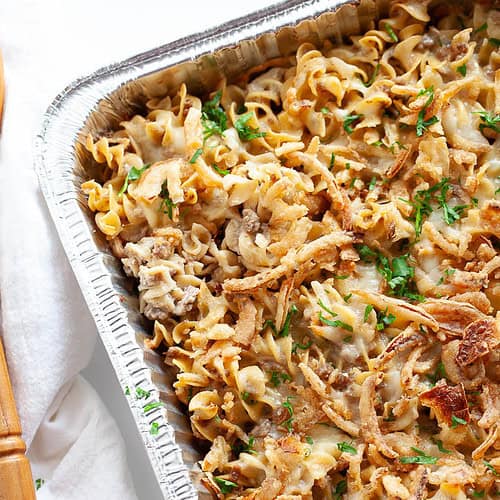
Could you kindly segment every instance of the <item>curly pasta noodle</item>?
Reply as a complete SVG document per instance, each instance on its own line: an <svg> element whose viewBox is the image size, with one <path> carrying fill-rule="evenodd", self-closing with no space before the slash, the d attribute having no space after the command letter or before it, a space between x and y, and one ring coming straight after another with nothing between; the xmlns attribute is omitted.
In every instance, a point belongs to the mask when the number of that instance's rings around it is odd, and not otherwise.
<svg viewBox="0 0 500 500"><path fill-rule="evenodd" d="M135 116L113 134L89 139L86 145L109 179L102 185L93 180L82 184L98 228L105 234L128 275L137 278L141 311L155 323L155 336L147 345L166 350L166 362L177 370L176 395L187 406L194 435L212 443L202 464L207 486L218 498L247 499L492 498L499 494L500 454L499 428L500 258L500 93L499 12L483 1L466 12L454 1L430 8L429 0L392 2L388 18L378 21L371 30L337 45L327 42L320 49L304 43L293 57L279 58L241 78L239 85L221 82L219 89L202 99L188 94L184 84L175 97L149 101L147 116Z"/></svg>

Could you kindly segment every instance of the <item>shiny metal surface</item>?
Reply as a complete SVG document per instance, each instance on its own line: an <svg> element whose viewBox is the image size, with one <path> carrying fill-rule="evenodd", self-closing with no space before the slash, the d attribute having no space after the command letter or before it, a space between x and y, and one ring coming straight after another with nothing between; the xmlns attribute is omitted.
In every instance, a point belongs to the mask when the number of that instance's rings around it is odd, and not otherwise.
<svg viewBox="0 0 500 500"><path fill-rule="evenodd" d="M326 39L339 39L347 35L366 31L385 9L388 1L364 0L357 2L317 0L302 1L292 0L228 23L210 31L188 37L99 70L93 74L76 81L57 96L46 112L42 127L36 138L35 166L41 187L66 252L122 387L129 388L128 402L165 498L179 500L212 498L200 483L201 473L197 463L201 458L204 445L193 439L187 418L171 387L175 376L163 363L161 355L144 348L143 341L151 330L150 325L139 313L134 284L121 270L121 265L109 250L105 238L96 230L93 215L87 207L80 185L90 178L99 178L100 170L84 147L84 139L90 131L94 136L117 127L120 121L144 110L145 103L149 98L174 93L183 81L192 94L202 94L213 88L223 76L231 81L249 69L269 59L293 53L301 43L306 41L319 45ZM134 393L138 386L152 394L148 399L138 399ZM153 436L150 432L152 422L159 422L159 433ZM164 406L148 409L147 404L162 401Z"/></svg>

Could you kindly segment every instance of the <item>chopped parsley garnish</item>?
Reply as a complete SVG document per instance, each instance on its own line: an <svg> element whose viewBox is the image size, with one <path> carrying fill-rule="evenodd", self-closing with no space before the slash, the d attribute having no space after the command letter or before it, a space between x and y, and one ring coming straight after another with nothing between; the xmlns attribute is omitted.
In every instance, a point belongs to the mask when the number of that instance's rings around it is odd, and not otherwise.
<svg viewBox="0 0 500 500"><path fill-rule="evenodd" d="M500 133L500 114L493 115L491 112L483 111L475 112L473 114L477 114L481 117L481 122L478 129L482 132L486 128L490 129L497 133Z"/></svg>
<svg viewBox="0 0 500 500"><path fill-rule="evenodd" d="M357 449L346 442L339 442L338 444L337 442L337 447L339 450L339 451L352 454L356 454L357 453Z"/></svg>
<svg viewBox="0 0 500 500"><path fill-rule="evenodd" d="M143 389L139 387L137 387L136 390L136 398L139 399L146 399L150 397L150 392Z"/></svg>
<svg viewBox="0 0 500 500"><path fill-rule="evenodd" d="M308 444L313 445L314 443L314 442L311 436L306 436L305 439Z"/></svg>
<svg viewBox="0 0 500 500"><path fill-rule="evenodd" d="M351 114L353 115L348 115L344 118L343 127L347 134L351 134L355 131L354 130L351 126L351 125L359 120L363 117L363 115Z"/></svg>
<svg viewBox="0 0 500 500"><path fill-rule="evenodd" d="M141 176L143 172L149 168L151 164L146 164L141 168L131 167L120 190L119 190L118 194L119 198L121 196L127 191L129 184L130 181L137 181Z"/></svg>
<svg viewBox="0 0 500 500"><path fill-rule="evenodd" d="M298 311L297 307L293 304L290 308L286 316L283 326L280 331L278 336L281 337L285 337L289 335L289 330L292 317L292 315L297 313Z"/></svg>
<svg viewBox="0 0 500 500"><path fill-rule="evenodd" d="M444 178L438 183L432 186L427 190L418 190L413 201L401 198L399 199L412 206L415 210L414 215L409 219L415 222L415 232L417 240L421 234L424 218L430 215L433 210L431 203L436 200L439 206L443 211L443 219L449 226L460 219L465 209L470 207L467 205L459 205L452 207L448 204L446 198L450 187L449 178Z"/></svg>
<svg viewBox="0 0 500 500"><path fill-rule="evenodd" d="M321 111L321 113L326 115L327 114L331 111L326 107L322 107L320 111Z"/></svg>
<svg viewBox="0 0 500 500"><path fill-rule="evenodd" d="M177 205L171 201L168 189L167 180L165 180L162 185L161 190L159 195L162 199L160 206L160 211L163 210L163 213L167 214L170 219L173 220L173 209Z"/></svg>
<svg viewBox="0 0 500 500"><path fill-rule="evenodd" d="M224 176L228 175L231 172L228 170L222 169L217 166L216 164L212 164L212 167L219 175Z"/></svg>
<svg viewBox="0 0 500 500"><path fill-rule="evenodd" d="M385 146L383 142L380 140L378 140L370 144L372 146L383 147Z"/></svg>
<svg viewBox="0 0 500 500"><path fill-rule="evenodd" d="M297 354L297 351L298 349L305 350L309 349L312 345L314 343L310 340L308 343L304 344L299 343L297 342L293 342L293 343L291 351L293 354Z"/></svg>
<svg viewBox="0 0 500 500"><path fill-rule="evenodd" d="M497 48L499 48L500 46L500 39L494 38L489 38L488 40L490 44Z"/></svg>
<svg viewBox="0 0 500 500"><path fill-rule="evenodd" d="M267 134L265 132L261 132L256 128L249 126L248 123L253 116L253 112L248 112L237 119L234 125L237 131L240 138L245 141L249 141L258 138L263 137Z"/></svg>
<svg viewBox="0 0 500 500"><path fill-rule="evenodd" d="M444 365L442 361L440 361L437 365L436 369L434 373L430 375L428 373L426 376L429 381L434 385L440 380L443 378L447 380L447 376L446 371Z"/></svg>
<svg viewBox="0 0 500 500"><path fill-rule="evenodd" d="M355 183L357 179L355 176L351 181L349 185L350 190L351 189L355 187Z"/></svg>
<svg viewBox="0 0 500 500"><path fill-rule="evenodd" d="M395 154L395 149L397 145L399 149L400 150L408 150L408 147L404 145L399 141L395 141L394 144L393 142L389 148L392 154Z"/></svg>
<svg viewBox="0 0 500 500"><path fill-rule="evenodd" d="M154 422L151 424L150 433L152 435L158 435L159 431L159 426L158 422Z"/></svg>
<svg viewBox="0 0 500 500"><path fill-rule="evenodd" d="M346 162L345 167L346 170L348 170L352 167L351 166L350 162Z"/></svg>
<svg viewBox="0 0 500 500"><path fill-rule="evenodd" d="M463 76L465 77L467 72L467 69L466 64L464 64L462 65L457 67L457 72L458 72Z"/></svg>
<svg viewBox="0 0 500 500"><path fill-rule="evenodd" d="M332 152L331 154L329 166L329 170L332 170L334 166L335 162L335 154Z"/></svg>
<svg viewBox="0 0 500 500"><path fill-rule="evenodd" d="M163 403L161 402L152 402L147 404L143 407L144 414L151 410L163 406Z"/></svg>
<svg viewBox="0 0 500 500"><path fill-rule="evenodd" d="M276 387L280 386L281 382L282 383L293 380L289 377L291 376L284 372L272 371L271 373L271 377L270 381L273 386Z"/></svg>
<svg viewBox="0 0 500 500"><path fill-rule="evenodd" d="M232 450L239 456L242 453L256 454L256 450L255 452L254 447L255 440L254 436L249 436L249 438L248 443L243 442L245 441L238 440L238 444L232 446Z"/></svg>
<svg viewBox="0 0 500 500"><path fill-rule="evenodd" d="M238 487L238 485L237 484L233 482L220 477L214 477L214 480L219 487L222 494L226 494L231 493L233 489Z"/></svg>
<svg viewBox="0 0 500 500"><path fill-rule="evenodd" d="M370 313L374 308L374 306L370 304L365 307L364 316L364 322L367 322Z"/></svg>
<svg viewBox="0 0 500 500"><path fill-rule="evenodd" d="M193 155L189 161L190 164L194 164L201 155L203 153L203 149L202 148L198 148Z"/></svg>
<svg viewBox="0 0 500 500"><path fill-rule="evenodd" d="M476 498L483 498L485 494L485 490L480 490L482 491L473 491L472 496Z"/></svg>
<svg viewBox="0 0 500 500"><path fill-rule="evenodd" d="M432 86L422 90L418 94L418 96L427 95L429 96L426 102L423 107L418 114L416 126L416 133L417 137L422 136L427 129L429 127L440 120L435 116L430 117L428 120L425 120L425 116L428 108L434 100L434 87Z"/></svg>
<svg viewBox="0 0 500 500"><path fill-rule="evenodd" d="M441 453L447 454L451 454L452 453L451 450L445 449L441 440L434 439L432 436L432 440L436 445Z"/></svg>
<svg viewBox="0 0 500 500"><path fill-rule="evenodd" d="M451 419L452 425L451 423L451 428L453 429L457 427L459 425L467 425L467 421L452 414Z"/></svg>
<svg viewBox="0 0 500 500"><path fill-rule="evenodd" d="M344 302L348 303L353 294L351 293L348 294L344 296L343 297Z"/></svg>
<svg viewBox="0 0 500 500"><path fill-rule="evenodd" d="M275 323L271 319L267 319L264 323L262 328L262 332L263 332L268 328L270 328L275 336L279 335L278 334L277 329Z"/></svg>
<svg viewBox="0 0 500 500"><path fill-rule="evenodd" d="M219 90L212 99L204 103L202 107L202 118L203 134L205 140L212 135L222 135L227 128L227 117L223 109L220 105L221 96L223 92Z"/></svg>
<svg viewBox="0 0 500 500"><path fill-rule="evenodd" d="M483 463L487 468L489 470L496 476L499 477L500 475L496 470L491 463L486 460L483 459Z"/></svg>
<svg viewBox="0 0 500 500"><path fill-rule="evenodd" d="M42 487L45 482L45 480L41 478L39 478L35 480L35 487L37 491Z"/></svg>
<svg viewBox="0 0 500 500"><path fill-rule="evenodd" d="M395 42L398 42L399 40L398 36L397 36L392 27L389 23L385 23L384 26L385 31L389 34L390 38Z"/></svg>
<svg viewBox="0 0 500 500"><path fill-rule="evenodd" d="M366 262L372 262L375 260L377 270L385 279L390 290L391 295L402 297L417 301L423 301L425 298L416 292L416 286L414 282L414 277L415 271L413 267L408 264L409 255L405 255L393 258L392 262L385 256L381 253L373 251L366 245L357 245L356 247L361 259Z"/></svg>
<svg viewBox="0 0 500 500"><path fill-rule="evenodd" d="M390 313L388 315L388 308L386 307L387 308L383 311L377 311L377 320L376 329L380 331L384 329L386 326L390 326L396 319L396 316Z"/></svg>
<svg viewBox="0 0 500 500"><path fill-rule="evenodd" d="M473 33L479 33L483 31L487 30L488 26L486 22L483 24L475 30L474 31Z"/></svg>
<svg viewBox="0 0 500 500"><path fill-rule="evenodd" d="M290 402L290 396L288 396L286 401L282 403L282 406L287 409L287 410L289 414L289 418L284 421L283 424L286 429L290 432L291 432L294 412L293 408Z"/></svg>
<svg viewBox="0 0 500 500"><path fill-rule="evenodd" d="M454 273L455 275L456 269L451 268L444 270L444 274L447 276L452 276Z"/></svg>
<svg viewBox="0 0 500 500"><path fill-rule="evenodd" d="M130 395L130 387L128 386L125 387L125 392L124 392L126 396Z"/></svg>
<svg viewBox="0 0 500 500"><path fill-rule="evenodd" d="M416 456L400 457L400 462L404 464L436 464L439 458L427 455L421 450L415 447L410 448L418 455Z"/></svg>
<svg viewBox="0 0 500 500"><path fill-rule="evenodd" d="M349 278L351 276L349 275L333 275L333 278L339 280L344 280Z"/></svg>
<svg viewBox="0 0 500 500"><path fill-rule="evenodd" d="M365 87L370 87L374 82L380 70L381 65L378 63L375 68L370 79L365 83L364 81L363 83Z"/></svg>
<svg viewBox="0 0 500 500"><path fill-rule="evenodd" d="M350 343L352 341L353 337L354 336L351 335L344 337L343 340L344 343Z"/></svg>
<svg viewBox="0 0 500 500"><path fill-rule="evenodd" d="M350 325L340 320L330 320L324 317L322 313L320 311L319 316L319 320L324 324L328 326L335 327L339 327L348 331L353 332L353 327Z"/></svg>
<svg viewBox="0 0 500 500"><path fill-rule="evenodd" d="M329 314L334 317L337 316L337 313L334 312L325 306L321 299L319 301L318 299L318 304L323 310Z"/></svg>
<svg viewBox="0 0 500 500"><path fill-rule="evenodd" d="M241 393L241 396L244 401L247 401L249 399L250 395L250 393L246 391L245 391Z"/></svg>
<svg viewBox="0 0 500 500"><path fill-rule="evenodd" d="M335 500L339 500L342 498L343 494L347 492L347 480L343 479L337 484L333 493L335 496Z"/></svg>
<svg viewBox="0 0 500 500"><path fill-rule="evenodd" d="M368 188L369 191L372 191L375 187L377 180L378 179L374 176L373 176L370 181Z"/></svg>

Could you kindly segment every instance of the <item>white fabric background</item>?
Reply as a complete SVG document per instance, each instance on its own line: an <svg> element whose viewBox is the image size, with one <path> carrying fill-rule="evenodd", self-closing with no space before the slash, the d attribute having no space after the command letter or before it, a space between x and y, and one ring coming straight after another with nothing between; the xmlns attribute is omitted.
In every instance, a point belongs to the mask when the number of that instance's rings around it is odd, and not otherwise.
<svg viewBox="0 0 500 500"><path fill-rule="evenodd" d="M114 377L100 351L92 359L96 338L96 330L58 240L39 190L32 164L32 142L41 122L41 116L54 96L71 81L102 66L274 3L270 0L220 0L213 2L199 0L138 2L131 0L112 1L94 0L0 0L0 47L3 51L7 88L3 127L0 137L0 273L1 329L18 408L32 464L34 478L44 478L46 482L37 493L42 500L136 500L155 500L138 488L136 495L127 464L124 444L119 429L92 387L77 374L92 360L93 369L92 380L107 401L117 401L117 394L107 395L98 379ZM117 390L113 384L101 384L108 390ZM115 404L123 412L122 402Z"/></svg>

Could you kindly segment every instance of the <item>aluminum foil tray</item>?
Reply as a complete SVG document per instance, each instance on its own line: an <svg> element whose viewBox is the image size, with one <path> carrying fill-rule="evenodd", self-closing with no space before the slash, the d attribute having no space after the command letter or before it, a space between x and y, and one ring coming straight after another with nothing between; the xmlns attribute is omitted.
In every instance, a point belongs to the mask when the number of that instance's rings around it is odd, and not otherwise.
<svg viewBox="0 0 500 500"><path fill-rule="evenodd" d="M349 2L338 0L293 0L284 2L208 31L191 36L106 67L74 82L58 95L45 113L42 126L35 139L35 166L43 193L65 250L122 387L130 389L127 398L165 499L179 500L212 498L200 482L202 475L197 462L203 457L203 444L193 438L185 410L178 402L172 389L175 374L168 370L159 354L145 348L142 341L150 334L151 326L140 314L134 283L124 275L120 264L111 252L104 237L96 230L93 215L88 208L80 186L83 181L100 177L100 170L83 145L88 132L95 136L116 128L121 121L145 110L145 102L151 98L175 93L182 82L186 83L189 93L201 95L213 89L223 76L231 82L244 72L272 58L291 54L305 41L319 46L326 39L339 40L343 37L367 31L387 8L388 0L362 0ZM146 399L138 399L134 393L138 386L152 394ZM158 422L160 432L153 436L150 432L152 422Z"/></svg>

